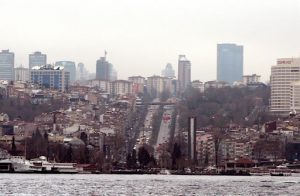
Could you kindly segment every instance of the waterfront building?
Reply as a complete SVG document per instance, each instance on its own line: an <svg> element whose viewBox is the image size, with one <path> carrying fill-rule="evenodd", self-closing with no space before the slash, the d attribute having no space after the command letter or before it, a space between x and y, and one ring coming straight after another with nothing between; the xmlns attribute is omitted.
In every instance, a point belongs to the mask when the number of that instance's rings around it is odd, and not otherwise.
<svg viewBox="0 0 300 196"><path fill-rule="evenodd" d="M65 71L69 72L70 74L70 82L74 82L76 79L76 66L75 62L71 61L59 61L55 63L55 66L60 66L64 67Z"/></svg>
<svg viewBox="0 0 300 196"><path fill-rule="evenodd" d="M185 55L179 55L178 64L178 76L179 92L182 93L191 82L191 62L187 59Z"/></svg>
<svg viewBox="0 0 300 196"><path fill-rule="evenodd" d="M196 132L196 142L197 160L198 164L202 166L215 165L215 145L212 134L207 133L203 132Z"/></svg>
<svg viewBox="0 0 300 196"><path fill-rule="evenodd" d="M21 66L14 69L14 73L15 75L14 77L15 81L29 81L29 69L27 68L22 67L22 64Z"/></svg>
<svg viewBox="0 0 300 196"><path fill-rule="evenodd" d="M101 80L106 80L110 81L112 80L113 70L113 65L106 60L106 55L105 57L101 57L98 61L97 59L96 66L96 79Z"/></svg>
<svg viewBox="0 0 300 196"><path fill-rule="evenodd" d="M42 88L46 88L59 90L63 92L67 91L69 87L70 78L70 74L63 68L65 67L59 66L46 65L42 66L37 66L33 67L30 71L30 78L32 83L37 84Z"/></svg>
<svg viewBox="0 0 300 196"><path fill-rule="evenodd" d="M289 113L293 107L293 103L297 105L298 100L294 99L297 97L297 83L300 79L300 58L281 58L277 60L277 64L271 67L271 79L270 77L271 92L270 111L272 112L285 113ZM295 96L293 99L293 95Z"/></svg>
<svg viewBox="0 0 300 196"><path fill-rule="evenodd" d="M39 51L37 51L31 54L29 54L29 69L30 69L35 66L42 66L47 64L47 55L45 54L43 54Z"/></svg>
<svg viewBox="0 0 300 196"><path fill-rule="evenodd" d="M0 80L6 80L10 81L14 80L14 53L9 51L10 50L2 50L2 52L0 52Z"/></svg>
<svg viewBox="0 0 300 196"><path fill-rule="evenodd" d="M165 68L166 69L162 70L162 76L171 78L175 78L175 72L172 66L172 64L168 63Z"/></svg>
<svg viewBox="0 0 300 196"><path fill-rule="evenodd" d="M133 93L137 94L139 93L143 93L144 91L145 82L145 78L141 76L132 76L127 79L133 83Z"/></svg>
<svg viewBox="0 0 300 196"><path fill-rule="evenodd" d="M219 81L223 81L228 82L232 86L234 82L243 80L242 79L243 73L243 46L238 45L234 44L218 44L217 47L217 80Z"/></svg>

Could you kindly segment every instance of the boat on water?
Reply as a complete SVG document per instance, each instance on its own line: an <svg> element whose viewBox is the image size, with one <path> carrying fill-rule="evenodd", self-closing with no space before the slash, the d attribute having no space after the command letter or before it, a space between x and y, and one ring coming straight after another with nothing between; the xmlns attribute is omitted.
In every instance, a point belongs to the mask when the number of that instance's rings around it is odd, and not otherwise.
<svg viewBox="0 0 300 196"><path fill-rule="evenodd" d="M30 160L31 166L30 164L30 169L34 171L32 172L39 173L68 173L72 174L77 173L79 172L76 167L76 163L56 163L48 162L46 157L45 156L41 156L38 158Z"/></svg>
<svg viewBox="0 0 300 196"><path fill-rule="evenodd" d="M25 157L17 156L13 156L6 159L0 160L0 172L13 173L67 173L72 174L77 173L79 172L77 168L75 163L54 163L48 162L46 157L42 156L38 158L30 160L30 161L25 159Z"/></svg>
<svg viewBox="0 0 300 196"><path fill-rule="evenodd" d="M31 164L30 161L26 160L25 157L21 156L11 156L11 157L4 159L0 160L0 172L7 172L28 173L33 172L30 168Z"/></svg>
<svg viewBox="0 0 300 196"><path fill-rule="evenodd" d="M171 174L170 170L165 169L161 169L163 170L160 170L158 174L161 175L171 175Z"/></svg>
<svg viewBox="0 0 300 196"><path fill-rule="evenodd" d="M271 176L292 176L292 174L290 170L285 170L273 169L275 170L271 170L270 173Z"/></svg>

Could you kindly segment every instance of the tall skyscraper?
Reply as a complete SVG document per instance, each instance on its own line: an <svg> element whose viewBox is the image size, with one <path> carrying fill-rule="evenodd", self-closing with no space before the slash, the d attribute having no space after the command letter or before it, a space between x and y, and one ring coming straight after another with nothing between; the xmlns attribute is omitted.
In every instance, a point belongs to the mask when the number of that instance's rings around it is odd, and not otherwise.
<svg viewBox="0 0 300 196"><path fill-rule="evenodd" d="M74 82L76 79L76 67L75 62L71 61L59 61L55 63L56 66L60 66L64 67L65 71L69 72L70 74L70 82Z"/></svg>
<svg viewBox="0 0 300 196"><path fill-rule="evenodd" d="M40 53L42 52L37 51L32 54L29 54L29 69L30 69L35 66L42 66L47 64L47 55L45 54Z"/></svg>
<svg viewBox="0 0 300 196"><path fill-rule="evenodd" d="M191 64L189 60L187 59L185 55L179 55L178 66L178 76L179 92L183 92L186 88L191 82Z"/></svg>
<svg viewBox="0 0 300 196"><path fill-rule="evenodd" d="M281 58L277 60L277 65L271 66L271 76L270 80L271 90L271 104L270 108L271 112L287 113L294 109L300 109L298 108L292 108L293 105L297 106L300 101L298 100L294 101L295 99L294 95L297 96L297 82L300 81L300 58Z"/></svg>
<svg viewBox="0 0 300 196"><path fill-rule="evenodd" d="M10 50L2 50L2 52L0 54L0 80L6 80L10 81L14 80L14 53L10 52L8 51Z"/></svg>
<svg viewBox="0 0 300 196"><path fill-rule="evenodd" d="M171 78L175 78L175 72L172 66L172 64L168 63L165 68L166 69L162 70L162 76Z"/></svg>
<svg viewBox="0 0 300 196"><path fill-rule="evenodd" d="M101 80L110 80L108 81L112 80L113 74L113 65L106 60L106 55L105 57L101 57L98 61L97 59L96 66L96 79Z"/></svg>
<svg viewBox="0 0 300 196"><path fill-rule="evenodd" d="M228 82L231 86L234 82L238 81L242 81L243 71L243 46L238 45L234 44L218 44L217 47L217 80L219 81L223 81Z"/></svg>

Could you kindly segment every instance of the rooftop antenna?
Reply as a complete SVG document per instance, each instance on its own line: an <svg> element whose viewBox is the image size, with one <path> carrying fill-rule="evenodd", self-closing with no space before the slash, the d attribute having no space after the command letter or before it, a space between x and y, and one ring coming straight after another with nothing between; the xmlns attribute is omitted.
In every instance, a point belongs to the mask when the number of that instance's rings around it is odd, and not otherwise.
<svg viewBox="0 0 300 196"><path fill-rule="evenodd" d="M105 56L105 60L106 59L107 53L106 49L104 52Z"/></svg>

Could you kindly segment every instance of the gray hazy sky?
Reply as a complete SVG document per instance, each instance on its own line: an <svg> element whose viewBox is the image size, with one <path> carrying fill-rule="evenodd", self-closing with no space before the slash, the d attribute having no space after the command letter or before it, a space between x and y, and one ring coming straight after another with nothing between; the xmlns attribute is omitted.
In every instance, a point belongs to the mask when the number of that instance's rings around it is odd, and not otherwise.
<svg viewBox="0 0 300 196"><path fill-rule="evenodd" d="M118 71L119 78L125 79L129 76L136 75L149 76L153 74L159 74L168 62L172 63L177 73L177 60L179 54L185 54L192 64L192 79L199 79L203 81L216 79L216 43L235 43L244 45L244 74L261 73L263 81L268 80L271 65L275 64L277 57L300 57L300 0L146 0L0 0L0 16L1 20L0 39L0 49L9 49L15 53L16 65L22 64L28 67L28 54L38 50L48 55L48 62L50 63L60 60L71 60L77 62L83 62L89 70L94 72L96 60L104 54L104 50L108 50L108 59Z"/></svg>

